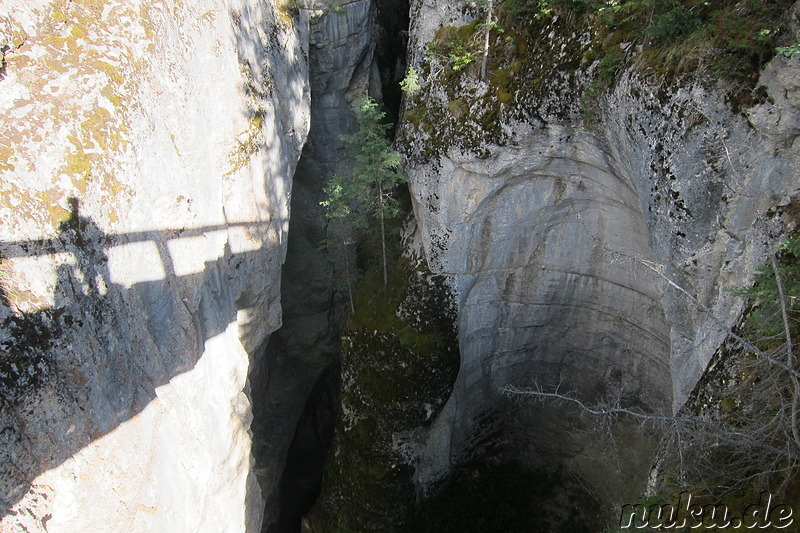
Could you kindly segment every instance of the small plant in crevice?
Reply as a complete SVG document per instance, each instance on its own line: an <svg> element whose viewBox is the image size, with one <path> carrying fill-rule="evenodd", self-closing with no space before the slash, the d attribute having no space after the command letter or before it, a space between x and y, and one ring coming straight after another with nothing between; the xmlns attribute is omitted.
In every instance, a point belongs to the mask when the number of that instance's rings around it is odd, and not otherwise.
<svg viewBox="0 0 800 533"><path fill-rule="evenodd" d="M587 123L592 123L598 120L598 105L601 97L613 84L617 74L621 67L623 58L622 53L614 51L604 56L600 61L596 71L594 79L585 86L581 99L583 111L582 119Z"/></svg>
<svg viewBox="0 0 800 533"><path fill-rule="evenodd" d="M779 53L791 59L796 58L800 58L800 43L796 43L791 45L783 47L777 47L776 50Z"/></svg>
<svg viewBox="0 0 800 533"><path fill-rule="evenodd" d="M400 85L402 92L410 96L418 92L421 88L419 81L420 81L419 74L413 66L410 66L406 75L400 83Z"/></svg>
<svg viewBox="0 0 800 533"><path fill-rule="evenodd" d="M340 1L336 0L330 4L330 11L335 14L338 15L342 15L346 13L346 8Z"/></svg>

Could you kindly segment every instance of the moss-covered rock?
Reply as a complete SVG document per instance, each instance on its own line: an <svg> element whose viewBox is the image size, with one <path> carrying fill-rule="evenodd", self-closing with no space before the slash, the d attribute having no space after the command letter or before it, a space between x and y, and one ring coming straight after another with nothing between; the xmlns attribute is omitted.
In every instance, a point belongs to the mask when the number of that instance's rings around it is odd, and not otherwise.
<svg viewBox="0 0 800 533"><path fill-rule="evenodd" d="M381 266L377 263L366 272L355 293L355 314L347 320L342 343L342 383L341 412L333 447L324 475L323 490L311 520L315 531L337 532L364 531L398 531L407 525L413 514L415 495L411 476L425 430L447 399L458 367L458 353L451 296L442 276L432 276L423 264L413 265L407 258L397 257L391 266L389 284L383 285Z"/></svg>
<svg viewBox="0 0 800 533"><path fill-rule="evenodd" d="M742 86L732 105L753 105L752 94L759 71L775 53L775 46L789 40L787 11L793 2L789 0L708 3L693 1L654 2L650 0L607 1L601 0L506 0L497 4L489 40L486 80L480 80L485 15L480 13L464 26L441 26L429 43L420 43L417 52L423 90L406 102L405 115L408 124L398 143L410 158L423 162L436 160L451 147L486 158L490 144L504 145L514 141L510 125L517 121L530 123L575 121L596 122L599 99L613 86L620 71L630 66L642 74L670 82L681 76L695 76L715 84L720 77ZM450 103L460 101L455 114Z"/></svg>

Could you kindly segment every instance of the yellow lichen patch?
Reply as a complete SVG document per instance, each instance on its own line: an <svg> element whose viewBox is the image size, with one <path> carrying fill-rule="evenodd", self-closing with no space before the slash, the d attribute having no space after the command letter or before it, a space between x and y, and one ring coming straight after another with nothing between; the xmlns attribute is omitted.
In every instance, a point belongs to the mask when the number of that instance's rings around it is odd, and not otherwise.
<svg viewBox="0 0 800 533"><path fill-rule="evenodd" d="M66 162L62 170L64 173L75 176L83 176L87 178L91 176L92 165L90 155L86 154L82 148L79 148L68 154L66 158Z"/></svg>
<svg viewBox="0 0 800 533"><path fill-rule="evenodd" d="M175 136L174 134L170 133L170 138L174 149L176 153L179 157L183 157L182 156L178 147L176 143Z"/></svg>
<svg viewBox="0 0 800 533"><path fill-rule="evenodd" d="M112 86L109 85L100 90L101 95L111 102L115 108L120 108L123 104L121 96L116 92Z"/></svg>
<svg viewBox="0 0 800 533"><path fill-rule="evenodd" d="M102 192L107 196L115 197L123 193L133 194L133 191L129 187L125 185L112 175L108 175L102 182Z"/></svg>
<svg viewBox="0 0 800 533"><path fill-rule="evenodd" d="M71 0L76 4L89 9L93 14L98 16L102 13L106 0Z"/></svg>
<svg viewBox="0 0 800 533"><path fill-rule="evenodd" d="M245 166L249 160L259 149L263 142L262 128L263 126L263 112L256 112L251 119L247 130L238 137L244 137L244 141L237 139L236 142L237 146L229 155L229 162L232 168L224 175L228 176L236 172Z"/></svg>
<svg viewBox="0 0 800 533"><path fill-rule="evenodd" d="M46 204L52 206L57 206L64 197L65 193L57 187L53 187L45 191L40 192L35 195L36 197ZM61 208L65 212L68 210Z"/></svg>
<svg viewBox="0 0 800 533"><path fill-rule="evenodd" d="M13 51L19 48L27 41L29 37L25 29L21 26L19 22L12 19L7 16L0 15L0 25L3 29L4 36L8 39L7 44L12 52Z"/></svg>
<svg viewBox="0 0 800 533"><path fill-rule="evenodd" d="M89 116L81 125L87 143L91 143L91 147L100 148L104 153L110 149L118 149L121 141L114 130L114 120L109 111L102 107L98 107L92 111Z"/></svg>
<svg viewBox="0 0 800 533"><path fill-rule="evenodd" d="M69 66L55 59L51 58L45 58L45 66L52 71L60 73L65 73L69 70Z"/></svg>
<svg viewBox="0 0 800 533"><path fill-rule="evenodd" d="M70 211L58 203L45 203L43 206L48 214L50 223L53 228L58 228L61 223L69 219L71 215Z"/></svg>
<svg viewBox="0 0 800 533"><path fill-rule="evenodd" d="M80 175L76 175L72 177L72 186L74 190L78 193L78 196L85 196L88 189L88 178Z"/></svg>
<svg viewBox="0 0 800 533"><path fill-rule="evenodd" d="M10 162L10 161L14 154L14 150L9 146L0 146L0 171L12 171L16 168L14 164Z"/></svg>
<svg viewBox="0 0 800 533"><path fill-rule="evenodd" d="M89 63L95 71L105 73L112 82L116 84L121 84L123 80L123 76L122 75L117 67L101 59L95 59Z"/></svg>
<svg viewBox="0 0 800 533"><path fill-rule="evenodd" d="M17 217L34 222L42 227L50 226L54 229L58 228L59 223L69 217L69 212L58 203L59 191L52 190L36 192L19 186L12 182L8 181L3 183L3 187L0 191L0 208L12 209Z"/></svg>
<svg viewBox="0 0 800 533"><path fill-rule="evenodd" d="M31 59L27 55L23 53L13 53L6 56L7 69L11 70L15 70L24 68L31 63Z"/></svg>
<svg viewBox="0 0 800 533"><path fill-rule="evenodd" d="M46 47L50 49L49 52L54 53L62 52L64 50L67 39L56 34L49 34L42 38L40 42Z"/></svg>
<svg viewBox="0 0 800 533"><path fill-rule="evenodd" d="M67 17L65 13L60 9L55 9L51 14L51 18L57 22L63 23L67 21Z"/></svg>
<svg viewBox="0 0 800 533"><path fill-rule="evenodd" d="M72 27L70 34L77 39L85 39L87 36L87 32L86 28L80 25L76 25Z"/></svg>
<svg viewBox="0 0 800 533"><path fill-rule="evenodd" d="M160 7L147 0L53 0L49 12L41 14L32 37L15 28L12 20L8 25L14 45L26 44L18 50L14 48L6 54L6 67L15 74L16 96L3 111L6 119L0 121L0 206L14 211L14 215L35 224L58 226L70 214L62 204L66 196L93 196L108 204L108 221L116 222L120 219L114 207L119 201L115 197L132 193L121 179L129 136L129 112L135 108L137 88L148 49L157 31L150 13ZM13 173L38 171L41 181L30 190L12 185L23 179ZM47 182L48 176L60 176L60 189Z"/></svg>
<svg viewBox="0 0 800 533"><path fill-rule="evenodd" d="M139 18L141 26L144 32L144 36L146 40L152 40L155 34L153 23L150 14L148 6L143 4L139 9Z"/></svg>

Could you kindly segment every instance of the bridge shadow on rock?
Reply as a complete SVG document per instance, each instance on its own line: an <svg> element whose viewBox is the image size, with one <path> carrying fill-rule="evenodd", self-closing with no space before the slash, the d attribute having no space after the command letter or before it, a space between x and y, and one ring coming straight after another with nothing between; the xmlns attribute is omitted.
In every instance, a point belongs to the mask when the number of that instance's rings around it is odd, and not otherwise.
<svg viewBox="0 0 800 533"><path fill-rule="evenodd" d="M204 351L205 342L226 331L241 309L260 309L255 318L274 313L279 298L277 286L261 292L265 280L278 278L288 221L287 202L295 166L306 135L299 126L310 99L307 84L307 44L303 41L309 18L304 10L283 13L267 3L230 7L226 16L233 32L235 52L243 77L240 89L250 103L242 112L249 125L247 140L240 141L227 175L240 170L268 179L256 200L260 212L268 211L278 219L268 223L239 222L199 227L107 234L92 219L81 215L79 200L70 199L70 218L59 227L57 237L20 241L0 241L0 520L28 493L34 494L33 480L42 473L61 464L87 446L143 411L157 397L156 389L195 367ZM238 251L221 244L208 260L194 258L195 269L184 269L185 255L172 257L170 243L232 231L245 231L258 249ZM27 264L41 259L55 281L45 302L19 280L30 279L41 290L41 279L14 271L17 262ZM139 252L147 254L150 272L138 277ZM260 343L268 332L263 325L252 336L246 331L252 324L242 324L246 335ZM242 272L258 273L243 281Z"/></svg>
<svg viewBox="0 0 800 533"><path fill-rule="evenodd" d="M30 489L32 481L40 474L63 463L75 453L141 412L156 396L156 388L194 367L204 351L205 341L224 332L236 320L241 289L232 288L229 275L252 261L264 261L265 248L233 254L226 240L216 260L198 262L197 272L177 276L169 244L219 232L244 231L261 243L268 242L270 223L235 223L191 228L112 234L105 234L91 218L82 217L78 200L70 198L71 216L60 226L57 238L0 243L0 264L4 265L0 278L0 449L6 454L0 464L0 517L5 516ZM12 258L43 258L56 274L52 304L31 312L21 310L31 306L32 292L15 284ZM146 280L126 285L114 281L115 268L122 265L109 259L109 252L136 244L135 253L149 250L152 262L159 263L161 279Z"/></svg>

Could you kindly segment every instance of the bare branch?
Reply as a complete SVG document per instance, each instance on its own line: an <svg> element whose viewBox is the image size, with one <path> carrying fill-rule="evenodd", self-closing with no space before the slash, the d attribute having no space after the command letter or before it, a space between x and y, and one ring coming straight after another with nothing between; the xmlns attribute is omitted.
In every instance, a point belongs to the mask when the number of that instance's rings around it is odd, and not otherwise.
<svg viewBox="0 0 800 533"><path fill-rule="evenodd" d="M791 328L786 303L786 297L780 272L775 255L771 255L771 264L776 281L779 297L779 302L783 321L786 340L787 366L793 370L795 365L792 345ZM792 383L792 393L790 421L792 434L795 444L800 446L800 431L798 428L798 407L800 403L800 383L795 375L791 375Z"/></svg>

